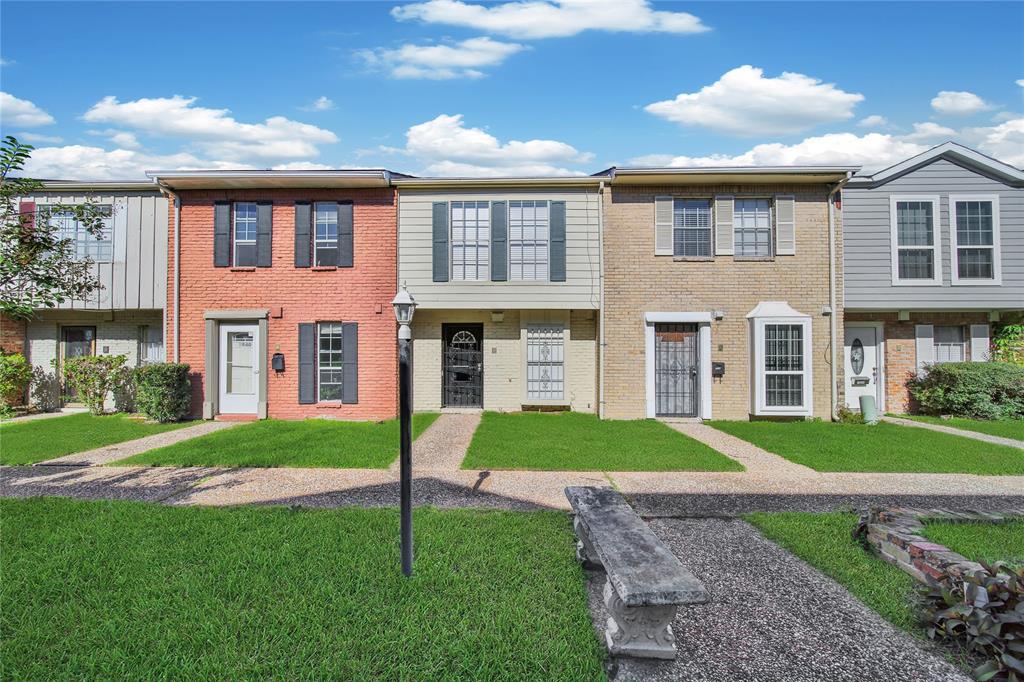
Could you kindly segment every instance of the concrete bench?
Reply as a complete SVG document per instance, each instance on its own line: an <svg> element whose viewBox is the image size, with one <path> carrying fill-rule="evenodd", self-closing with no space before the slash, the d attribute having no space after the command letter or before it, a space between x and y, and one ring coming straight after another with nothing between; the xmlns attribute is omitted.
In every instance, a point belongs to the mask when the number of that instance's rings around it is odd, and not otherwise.
<svg viewBox="0 0 1024 682"><path fill-rule="evenodd" d="M677 653L671 625L679 605L706 603L710 597L701 582L686 569L617 492L610 488L584 487L567 487L565 493L575 513L574 527L577 537L577 557L586 567L605 571L607 578L603 594L610 616L607 623L606 641L611 654L650 658L673 659Z"/></svg>

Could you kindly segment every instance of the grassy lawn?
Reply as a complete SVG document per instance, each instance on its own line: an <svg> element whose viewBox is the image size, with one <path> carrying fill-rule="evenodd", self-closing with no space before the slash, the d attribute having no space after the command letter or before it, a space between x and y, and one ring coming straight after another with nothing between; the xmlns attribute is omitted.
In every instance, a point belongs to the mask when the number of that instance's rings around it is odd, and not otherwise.
<svg viewBox="0 0 1024 682"><path fill-rule="evenodd" d="M851 537L851 532L858 522L857 514L843 512L819 513L784 512L780 513L753 513L744 517L770 539L846 587L852 594L896 626L916 634L920 634L914 602L916 582L901 570L877 558Z"/></svg>
<svg viewBox="0 0 1024 682"><path fill-rule="evenodd" d="M351 422L316 419L299 421L261 420L146 452L114 463L114 465L189 466L387 468L398 456L399 442L399 421L395 419L382 422ZM420 413L413 416L413 435L414 439L436 420L439 415L435 413Z"/></svg>
<svg viewBox="0 0 1024 682"><path fill-rule="evenodd" d="M195 424L190 422L164 424L148 423L136 416L124 414L96 416L85 412L66 416L26 421L14 420L0 424L0 465L22 465L36 463L57 457L136 439Z"/></svg>
<svg viewBox="0 0 1024 682"><path fill-rule="evenodd" d="M997 420L991 421L970 419L955 417L948 419L925 415L902 415L895 415L896 417L978 432L996 436L1024 441L1024 420Z"/></svg>
<svg viewBox="0 0 1024 682"><path fill-rule="evenodd" d="M989 562L1004 560L1020 565L1024 564L1024 519L1000 524L992 523L961 523L930 521L925 524L924 535L931 540L945 546L970 559Z"/></svg>
<svg viewBox="0 0 1024 682"><path fill-rule="evenodd" d="M567 515L560 513L415 510L417 560L413 577L406 580L399 570L397 509L290 510L285 508L176 508L129 502L94 502L39 498L0 501L4 522L0 591L0 666L6 679L116 679L143 677L189 679L377 679L602 680L602 652L591 626L582 573L574 558L574 539Z"/></svg>
<svg viewBox="0 0 1024 682"><path fill-rule="evenodd" d="M799 464L824 472L884 472L969 473L987 475L1024 475L1024 450L918 428L882 423L873 426L816 421L798 422L770 422L712 421L710 425Z"/></svg>
<svg viewBox="0 0 1024 682"><path fill-rule="evenodd" d="M653 420L600 420L594 415L575 413L504 413L486 412L474 436L462 466L467 469L503 469L597 471L743 471L742 465L705 445Z"/></svg>

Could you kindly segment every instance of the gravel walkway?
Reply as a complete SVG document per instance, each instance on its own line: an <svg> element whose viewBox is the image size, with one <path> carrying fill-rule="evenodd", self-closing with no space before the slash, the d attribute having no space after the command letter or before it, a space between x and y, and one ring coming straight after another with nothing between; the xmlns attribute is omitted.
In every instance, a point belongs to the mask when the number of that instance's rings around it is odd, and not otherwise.
<svg viewBox="0 0 1024 682"><path fill-rule="evenodd" d="M991 443L1024 449L1024 441L947 426L914 420L895 417L883 416L881 420L900 425L921 428L964 437Z"/></svg>
<svg viewBox="0 0 1024 682"><path fill-rule="evenodd" d="M707 587L712 596L709 604L681 608L672 625L680 652L674 662L654 662L623 658L613 661L614 679L771 682L893 682L966 681L970 680L926 645L894 627L856 599L841 586L760 535L754 528L741 520L660 520L652 521L651 528ZM606 616L600 595L605 575L595 572L589 583L592 616L603 641Z"/></svg>
<svg viewBox="0 0 1024 682"><path fill-rule="evenodd" d="M758 474L768 474L790 478L804 476L813 476L816 472L811 468L797 464L746 441L701 423L685 422L665 422L667 426L714 449L743 464L749 473Z"/></svg>
<svg viewBox="0 0 1024 682"><path fill-rule="evenodd" d="M432 471L436 470L453 471L459 470L475 431L481 421L482 413L461 413L441 414L434 423L415 440L413 448L413 464L415 469L423 471ZM398 471L399 459L391 465L391 470Z"/></svg>
<svg viewBox="0 0 1024 682"><path fill-rule="evenodd" d="M87 412L88 408L63 408L62 410L47 412L39 412L15 417L4 422L6 424L11 424L55 418L65 416Z"/></svg>
<svg viewBox="0 0 1024 682"><path fill-rule="evenodd" d="M236 426L234 422L204 421L193 426L173 430L133 440L113 444L85 452L75 453L38 463L37 466L48 465L98 466L126 458L143 452Z"/></svg>

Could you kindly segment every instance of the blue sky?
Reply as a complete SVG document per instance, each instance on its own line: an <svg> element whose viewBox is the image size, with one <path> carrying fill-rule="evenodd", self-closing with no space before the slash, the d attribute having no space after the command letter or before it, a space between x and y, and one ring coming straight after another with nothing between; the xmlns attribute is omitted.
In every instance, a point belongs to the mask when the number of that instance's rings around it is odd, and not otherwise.
<svg viewBox="0 0 1024 682"><path fill-rule="evenodd" d="M681 165L849 162L881 167L951 138L1022 167L1024 159L1024 3L940 2L651 3L644 0L545 0L481 5L462 0L421 0L412 2L34 3L4 1L0 7L2 128L38 146L30 170L38 176L95 179L136 178L148 167L314 167L381 166L418 174L471 175L590 173L616 163ZM45 22L70 28L56 33L38 30Z"/></svg>

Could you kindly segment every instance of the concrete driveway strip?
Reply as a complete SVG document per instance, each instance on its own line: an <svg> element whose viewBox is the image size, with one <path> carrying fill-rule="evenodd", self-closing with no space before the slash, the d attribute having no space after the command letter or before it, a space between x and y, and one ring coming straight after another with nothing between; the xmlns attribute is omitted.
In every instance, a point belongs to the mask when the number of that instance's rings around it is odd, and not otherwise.
<svg viewBox="0 0 1024 682"><path fill-rule="evenodd" d="M964 437L989 443L1024 449L1024 441L968 430L933 423L895 417L884 416L881 420L909 427L921 428Z"/></svg>
<svg viewBox="0 0 1024 682"><path fill-rule="evenodd" d="M672 625L680 654L670 663L617 658L614 680L789 682L946 682L966 682L970 679L923 643L895 628L837 584L794 556L765 539L752 526L740 520L704 519L660 519L650 522L653 530L706 586L712 597L708 604L680 608ZM598 572L589 582L592 616L602 638L606 614L599 594L605 577Z"/></svg>
<svg viewBox="0 0 1024 682"><path fill-rule="evenodd" d="M137 439L113 444L85 452L71 454L42 462L37 465L55 465L98 466L130 457L147 451L236 426L237 422L204 421L193 426L185 427Z"/></svg>
<svg viewBox="0 0 1024 682"><path fill-rule="evenodd" d="M449 413L441 414L434 423L415 440L413 447L413 457L414 469L419 471L428 470L454 471L459 470L474 434L482 418L482 413ZM399 462L397 458L390 467L394 472L399 470Z"/></svg>
<svg viewBox="0 0 1024 682"><path fill-rule="evenodd" d="M816 473L812 468L797 464L746 441L702 423L682 422L666 422L667 426L720 452L744 465L750 474L767 474L789 478L801 476L812 476Z"/></svg>

